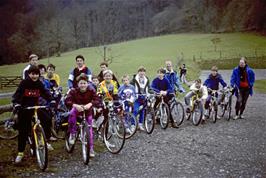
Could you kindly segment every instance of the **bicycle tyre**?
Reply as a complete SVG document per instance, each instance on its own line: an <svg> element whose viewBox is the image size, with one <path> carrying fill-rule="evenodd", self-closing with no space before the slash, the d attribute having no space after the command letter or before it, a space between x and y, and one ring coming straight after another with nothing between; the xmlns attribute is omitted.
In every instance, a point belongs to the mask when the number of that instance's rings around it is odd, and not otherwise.
<svg viewBox="0 0 266 178"><path fill-rule="evenodd" d="M127 124L131 132L132 133L127 134L126 132L125 138L128 139L132 137L136 132L137 131L138 123L136 117L132 114L134 113L128 112L124 112L123 117L124 117L123 120L126 124L127 122L126 126Z"/></svg>
<svg viewBox="0 0 266 178"><path fill-rule="evenodd" d="M216 123L217 119L218 108L216 104L214 104L211 110L210 117L212 121L212 123Z"/></svg>
<svg viewBox="0 0 266 178"><path fill-rule="evenodd" d="M232 106L232 96L230 96L229 99L227 107L227 115L226 119L228 122L231 118Z"/></svg>
<svg viewBox="0 0 266 178"><path fill-rule="evenodd" d="M65 137L65 133L60 124L59 128L57 125L56 127L56 122L54 116L52 119L52 124L51 129L52 135L56 137L58 139L64 139Z"/></svg>
<svg viewBox="0 0 266 178"><path fill-rule="evenodd" d="M194 111L192 112L191 116L193 125L198 126L201 122L203 114L202 105L200 102L199 104L195 105Z"/></svg>
<svg viewBox="0 0 266 178"><path fill-rule="evenodd" d="M162 129L166 129L169 123L169 108L166 103L161 103L160 107L159 108L159 113L160 117L159 115L160 121L160 125Z"/></svg>
<svg viewBox="0 0 266 178"><path fill-rule="evenodd" d="M80 130L80 134L82 146L82 152L83 162L86 166L89 162L90 155L89 157L90 151L90 133L87 121L84 125L82 130Z"/></svg>
<svg viewBox="0 0 266 178"><path fill-rule="evenodd" d="M69 143L69 139L70 133L67 128L65 131L65 148L68 153L72 153L74 149L75 145L75 142L73 145ZM75 141L76 143L76 139L77 139L76 137Z"/></svg>
<svg viewBox="0 0 266 178"><path fill-rule="evenodd" d="M145 112L144 124L146 132L148 133L146 134L151 134L153 132L155 125L155 113L153 108L151 107L147 107L146 111Z"/></svg>
<svg viewBox="0 0 266 178"><path fill-rule="evenodd" d="M34 139L36 156L38 165L39 165L39 167L43 172L47 168L48 162L48 152L46 139L45 134L43 129L40 124L39 126L38 124L34 125L33 130Z"/></svg>
<svg viewBox="0 0 266 178"><path fill-rule="evenodd" d="M10 127L7 125L9 121L14 120L17 115L16 115L12 112L11 111L11 115L7 118L2 121L0 121L0 139L9 140L15 139L18 135L18 130L16 130L12 127Z"/></svg>
<svg viewBox="0 0 266 178"><path fill-rule="evenodd" d="M104 130L103 139L107 150L113 154L118 154L122 149L124 145L125 141L125 133L126 135L124 123L122 120L123 119L119 117L111 121L112 118L105 122L104 126Z"/></svg>
<svg viewBox="0 0 266 178"><path fill-rule="evenodd" d="M170 108L171 114L171 115L174 125L174 127L177 127L181 125L184 119L185 115L184 107L183 107L182 103L181 103L178 101L177 101L171 105L171 110Z"/></svg>

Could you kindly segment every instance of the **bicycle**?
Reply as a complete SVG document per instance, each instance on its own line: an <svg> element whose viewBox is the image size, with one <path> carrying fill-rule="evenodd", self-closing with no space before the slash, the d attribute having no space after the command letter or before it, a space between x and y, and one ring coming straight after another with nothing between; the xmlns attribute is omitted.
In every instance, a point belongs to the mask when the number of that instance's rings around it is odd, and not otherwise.
<svg viewBox="0 0 266 178"><path fill-rule="evenodd" d="M122 109L120 114L123 118L125 125L126 129L126 133L125 138L128 139L130 138L136 133L137 129L138 123L135 116L134 116L132 112L133 110L133 103L129 101L125 100L122 100Z"/></svg>
<svg viewBox="0 0 266 178"><path fill-rule="evenodd" d="M201 122L203 115L203 108L202 104L200 100L199 93L199 91L194 91L194 94L196 94L191 97L191 103L192 107L190 111L187 114L187 120L191 120L190 119L192 116L192 121L193 125L198 126Z"/></svg>
<svg viewBox="0 0 266 178"><path fill-rule="evenodd" d="M178 128L182 123L184 119L185 113L184 108L181 102L177 100L176 96L175 95L177 94L173 93L174 94L174 98L173 96L172 98L169 102L170 108L171 118L173 123L173 127L174 127Z"/></svg>
<svg viewBox="0 0 266 178"><path fill-rule="evenodd" d="M160 94L156 93L157 94L155 95L160 97L160 101L156 108L156 114L155 116L157 120L159 118L160 125L162 129L166 129L168 125L169 121L170 112L167 103L164 102L164 96Z"/></svg>
<svg viewBox="0 0 266 178"><path fill-rule="evenodd" d="M48 162L48 153L46 137L43 129L38 118L38 114L37 113L38 109L45 109L49 107L47 106L33 106L29 107L26 107L22 109L29 110L34 110L34 114L33 115L32 120L34 123L32 126L32 134L30 131L28 137L28 142L30 145L30 151L32 155L35 155L36 154L38 164L40 169L43 171L47 168Z"/></svg>
<svg viewBox="0 0 266 178"><path fill-rule="evenodd" d="M213 90L209 88L208 89L208 93L210 93L211 97L211 98L208 109L208 117L206 118L211 118L211 119L214 124L217 120L218 106L218 92L217 90Z"/></svg>
<svg viewBox="0 0 266 178"><path fill-rule="evenodd" d="M227 115L226 120L229 121L231 117L232 105L232 97L234 92L234 88L228 87L223 90L221 90L222 97L221 102L218 106L219 107L218 110L218 116L220 117L224 117L225 112L227 111Z"/></svg>
<svg viewBox="0 0 266 178"><path fill-rule="evenodd" d="M90 134L90 130L92 127L92 125L88 123L86 118L85 111L84 109L81 116L77 118L77 122L76 123L78 126L78 128L76 136L74 140L74 144L70 144L69 141L70 133L68 129L66 129L65 134L65 143L66 149L68 153L72 153L74 149L78 137L81 142L82 146L82 154L83 162L86 166L89 162L90 148L90 139L91 135ZM64 124L67 125L68 123Z"/></svg>
<svg viewBox="0 0 266 178"><path fill-rule="evenodd" d="M118 101L119 102L114 101L110 101L106 100L108 101L103 101L105 110L107 109L108 111L108 118L103 121L103 139L108 151L114 154L118 154L122 149L124 145L126 137L125 125L123 117L123 112L121 112L121 108L122 104Z"/></svg>
<svg viewBox="0 0 266 178"><path fill-rule="evenodd" d="M138 113L136 117L139 116L143 109L145 111L144 116L144 126L147 133L147 134L151 134L153 132L155 125L155 110L154 112L155 96L152 94L138 94L138 96L143 96L145 97L145 101L143 105L141 105L138 111Z"/></svg>
<svg viewBox="0 0 266 178"><path fill-rule="evenodd" d="M9 110L1 114L0 121L0 139L11 140L11 139L15 139L18 135L18 129L17 131L15 127L17 120L17 114L14 109L13 110L11 105Z"/></svg>

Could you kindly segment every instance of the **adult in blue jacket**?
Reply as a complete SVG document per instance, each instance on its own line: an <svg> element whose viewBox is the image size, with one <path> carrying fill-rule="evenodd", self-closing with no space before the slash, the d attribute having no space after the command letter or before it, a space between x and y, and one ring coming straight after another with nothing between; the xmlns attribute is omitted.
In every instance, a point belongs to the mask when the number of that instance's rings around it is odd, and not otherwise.
<svg viewBox="0 0 266 178"><path fill-rule="evenodd" d="M224 87L228 86L227 85L225 81L224 81L222 77L218 72L218 68L215 66L214 65L211 69L211 73L205 81L203 85L212 90L219 90L219 84L220 84ZM207 100L206 98L205 107L205 111L206 111L205 115L208 115L207 110L209 108L209 104L211 99L211 95L209 93ZM218 103L220 102L221 98L222 97L218 97Z"/></svg>
<svg viewBox="0 0 266 178"><path fill-rule="evenodd" d="M166 71L165 76L169 81L174 91L179 91L180 93L184 93L185 91L180 82L180 79L176 71L173 70L172 64L173 63L169 60L165 62L166 66Z"/></svg>
<svg viewBox="0 0 266 178"><path fill-rule="evenodd" d="M242 56L239 62L239 66L233 69L230 82L231 86L234 87L236 92L235 92L237 99L235 107L236 112L236 116L233 118L236 119L240 118L242 119L244 118L243 115L249 95L251 95L252 97L253 91L253 87L255 80L255 74L251 68L247 65L246 58Z"/></svg>

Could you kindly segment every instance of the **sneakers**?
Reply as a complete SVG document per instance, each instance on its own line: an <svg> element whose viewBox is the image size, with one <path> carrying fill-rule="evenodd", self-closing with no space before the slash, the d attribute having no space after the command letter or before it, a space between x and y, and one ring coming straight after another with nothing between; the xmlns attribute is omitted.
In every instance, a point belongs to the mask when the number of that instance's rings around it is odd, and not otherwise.
<svg viewBox="0 0 266 178"><path fill-rule="evenodd" d="M48 139L51 141L56 141L58 139L52 136Z"/></svg>
<svg viewBox="0 0 266 178"><path fill-rule="evenodd" d="M237 114L236 117L235 115L233 119L236 120L240 118L239 114L238 116Z"/></svg>
<svg viewBox="0 0 266 178"><path fill-rule="evenodd" d="M73 145L75 143L76 135L74 134L70 134L69 139L69 144Z"/></svg>
<svg viewBox="0 0 266 178"><path fill-rule="evenodd" d="M97 128L97 125L95 119L93 119L92 122L92 126L93 128Z"/></svg>
<svg viewBox="0 0 266 178"><path fill-rule="evenodd" d="M186 110L186 113L190 113L191 111L192 110L188 107Z"/></svg>
<svg viewBox="0 0 266 178"><path fill-rule="evenodd" d="M49 151L53 151L54 149L51 144L47 143L47 148Z"/></svg>
<svg viewBox="0 0 266 178"><path fill-rule="evenodd" d="M244 119L244 116L242 115L240 115L240 119Z"/></svg>
<svg viewBox="0 0 266 178"><path fill-rule="evenodd" d="M126 132L127 134L131 134L131 130L128 128L126 128Z"/></svg>
<svg viewBox="0 0 266 178"><path fill-rule="evenodd" d="M24 156L24 153L23 152L19 152L15 160L15 163L20 163L22 160Z"/></svg>
<svg viewBox="0 0 266 178"><path fill-rule="evenodd" d="M114 148L115 148L115 145L114 145L110 143L108 142L110 141L106 141L105 143L107 147Z"/></svg>
<svg viewBox="0 0 266 178"><path fill-rule="evenodd" d="M95 153L93 149L91 150L90 151L89 155L91 158L95 157Z"/></svg>
<svg viewBox="0 0 266 178"><path fill-rule="evenodd" d="M145 130L142 123L139 123L139 130L141 131L145 131Z"/></svg>

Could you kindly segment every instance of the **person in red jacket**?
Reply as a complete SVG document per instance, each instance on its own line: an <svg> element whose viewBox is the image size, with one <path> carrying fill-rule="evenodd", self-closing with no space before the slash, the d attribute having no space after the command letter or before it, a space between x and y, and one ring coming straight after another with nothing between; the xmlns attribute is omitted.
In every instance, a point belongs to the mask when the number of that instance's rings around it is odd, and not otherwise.
<svg viewBox="0 0 266 178"><path fill-rule="evenodd" d="M76 136L77 129L76 120L77 122L77 117L80 113L81 114L84 110L86 115L88 124L91 125L92 123L93 110L92 109L93 106L99 107L101 105L101 101L99 97L98 97L94 88L90 86L89 87L88 78L86 74L80 74L77 79L77 83L78 87L76 88L72 88L68 94L65 101L66 105L71 108L69 119L68 121L69 125L69 130L70 134L69 141L70 144L74 144ZM90 131L90 157L94 157L95 155L93 147L93 131L91 126Z"/></svg>

